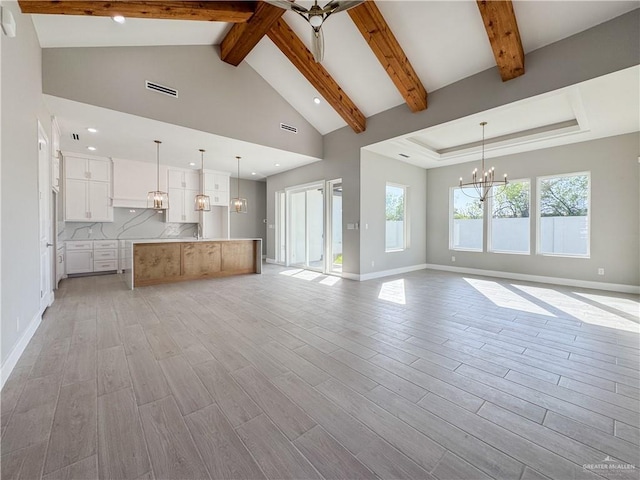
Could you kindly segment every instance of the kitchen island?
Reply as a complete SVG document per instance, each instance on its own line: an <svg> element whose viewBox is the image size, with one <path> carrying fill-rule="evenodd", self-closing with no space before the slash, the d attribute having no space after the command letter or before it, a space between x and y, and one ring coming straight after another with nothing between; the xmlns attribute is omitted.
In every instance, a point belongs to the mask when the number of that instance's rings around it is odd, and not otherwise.
<svg viewBox="0 0 640 480"><path fill-rule="evenodd" d="M200 279L255 273L261 273L262 259L262 239L212 239L192 240L180 238L178 239L143 239L126 241L125 247L124 278L129 288Z"/></svg>

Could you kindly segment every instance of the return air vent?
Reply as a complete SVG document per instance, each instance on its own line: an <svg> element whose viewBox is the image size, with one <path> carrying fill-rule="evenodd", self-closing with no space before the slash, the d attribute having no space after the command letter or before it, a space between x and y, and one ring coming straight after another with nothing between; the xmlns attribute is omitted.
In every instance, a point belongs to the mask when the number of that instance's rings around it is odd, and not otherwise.
<svg viewBox="0 0 640 480"><path fill-rule="evenodd" d="M399 153L398 155L405 158L410 158L410 156L403 153Z"/></svg>
<svg viewBox="0 0 640 480"><path fill-rule="evenodd" d="M298 129L296 127L292 126L282 123L280 123L280 129L293 133L297 134L298 133Z"/></svg>
<svg viewBox="0 0 640 480"><path fill-rule="evenodd" d="M147 89L173 97L178 99L178 90L168 87L149 81L145 81L145 85Z"/></svg>
<svg viewBox="0 0 640 480"><path fill-rule="evenodd" d="M73 140L79 141L79 134L75 133L72 133L71 136Z"/></svg>

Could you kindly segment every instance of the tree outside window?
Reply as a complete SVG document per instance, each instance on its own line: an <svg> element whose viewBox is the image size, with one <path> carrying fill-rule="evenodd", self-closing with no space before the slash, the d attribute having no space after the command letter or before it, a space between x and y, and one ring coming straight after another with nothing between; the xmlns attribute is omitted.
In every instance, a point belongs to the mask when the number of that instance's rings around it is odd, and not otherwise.
<svg viewBox="0 0 640 480"><path fill-rule="evenodd" d="M545 254L575 256L589 256L589 217L590 177L589 173L576 174L539 178L538 186L539 190L539 253Z"/></svg>

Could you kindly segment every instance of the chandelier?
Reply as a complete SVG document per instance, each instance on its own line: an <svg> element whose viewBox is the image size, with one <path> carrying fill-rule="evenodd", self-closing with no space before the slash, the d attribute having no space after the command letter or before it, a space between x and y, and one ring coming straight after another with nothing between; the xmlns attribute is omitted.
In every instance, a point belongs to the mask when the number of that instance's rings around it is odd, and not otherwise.
<svg viewBox="0 0 640 480"><path fill-rule="evenodd" d="M237 185L237 197L231 199L230 204L230 212L241 213L247 213L247 199L240 197L240 162L241 156L236 156L238 168Z"/></svg>
<svg viewBox="0 0 640 480"><path fill-rule="evenodd" d="M476 167L472 173L472 177L470 182L464 183L461 176L459 180L459 186L464 194L473 198L477 198L480 202L484 202L488 198L493 197L493 186L505 186L508 184L507 175L505 172L503 179L497 181L495 175L495 168L491 167L489 170L485 170L485 127L488 122L481 122L482 130L482 145L481 166L480 173ZM476 196L470 195L465 191L474 188Z"/></svg>
<svg viewBox="0 0 640 480"><path fill-rule="evenodd" d="M204 160L203 155L205 151L204 149L199 149L201 156L201 165L202 187L202 193L200 193L195 196L194 203L195 211L205 211L207 212L211 210L210 203L210 197L205 194L205 183Z"/></svg>
<svg viewBox="0 0 640 480"><path fill-rule="evenodd" d="M164 210L169 208L169 203L168 194L160 190L160 185L159 176L160 178L159 169L160 161L159 156L159 152L161 141L155 140L156 145L157 169L157 190L148 192L147 203L147 208L151 208L157 210Z"/></svg>

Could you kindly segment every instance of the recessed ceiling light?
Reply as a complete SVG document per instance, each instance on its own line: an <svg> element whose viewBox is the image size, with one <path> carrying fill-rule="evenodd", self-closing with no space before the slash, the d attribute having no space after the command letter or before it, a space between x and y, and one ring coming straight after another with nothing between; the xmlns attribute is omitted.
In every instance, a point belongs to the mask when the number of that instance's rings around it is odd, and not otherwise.
<svg viewBox="0 0 640 480"><path fill-rule="evenodd" d="M195 162L191 162L190 161L189 166L195 166L196 165Z"/></svg>
<svg viewBox="0 0 640 480"><path fill-rule="evenodd" d="M318 97L314 97L313 100L314 103L316 104L320 104L321 102L319 98Z"/></svg>
<svg viewBox="0 0 640 480"><path fill-rule="evenodd" d="M90 146L88 146L87 149L91 151L95 151L96 149L96 147Z"/></svg>
<svg viewBox="0 0 640 480"><path fill-rule="evenodd" d="M256 172L252 172L251 175L256 175Z"/></svg>
<svg viewBox="0 0 640 480"><path fill-rule="evenodd" d="M97 133L97 129L92 127L88 127L90 128L87 128L87 131L91 133Z"/></svg>
<svg viewBox="0 0 640 480"><path fill-rule="evenodd" d="M112 19L113 21L119 24L124 24L126 20L124 16L120 15L116 15L112 17Z"/></svg>
<svg viewBox="0 0 640 480"><path fill-rule="evenodd" d="M278 163L276 163L275 166L278 167L281 165Z"/></svg>

